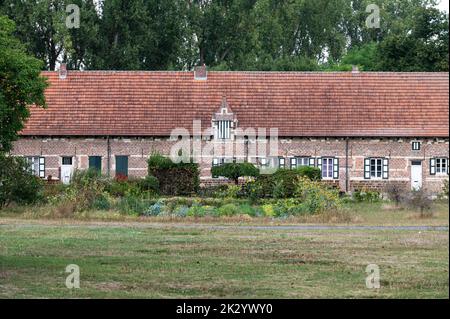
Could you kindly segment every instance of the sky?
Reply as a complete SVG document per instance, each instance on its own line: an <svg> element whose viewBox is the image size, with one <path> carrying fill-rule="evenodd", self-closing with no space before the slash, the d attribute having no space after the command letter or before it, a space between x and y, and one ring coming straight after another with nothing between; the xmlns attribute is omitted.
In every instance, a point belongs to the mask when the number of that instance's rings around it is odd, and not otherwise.
<svg viewBox="0 0 450 319"><path fill-rule="evenodd" d="M441 0L441 4L440 2L439 7L441 10L445 10L448 14L449 10L449 0Z"/></svg>

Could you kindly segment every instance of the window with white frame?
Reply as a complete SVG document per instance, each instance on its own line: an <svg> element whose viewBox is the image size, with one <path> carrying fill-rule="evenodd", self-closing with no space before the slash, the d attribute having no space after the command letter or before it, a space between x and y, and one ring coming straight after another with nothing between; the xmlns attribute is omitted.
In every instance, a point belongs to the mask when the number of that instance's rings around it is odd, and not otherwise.
<svg viewBox="0 0 450 319"><path fill-rule="evenodd" d="M338 158L326 157L322 157L324 158L320 158L316 161L318 161L317 165L321 170L322 178L325 179L338 179L339 177L339 160Z"/></svg>
<svg viewBox="0 0 450 319"><path fill-rule="evenodd" d="M415 142L412 142L412 150L415 151L419 151L421 148L421 143L417 141L413 141Z"/></svg>
<svg viewBox="0 0 450 319"><path fill-rule="evenodd" d="M389 175L389 160L386 158L366 158L364 164L364 178L367 179L388 179Z"/></svg>
<svg viewBox="0 0 450 319"><path fill-rule="evenodd" d="M291 169L295 169L302 166L315 166L315 162L314 158L306 157L292 157L294 158L290 158L290 167Z"/></svg>
<svg viewBox="0 0 450 319"><path fill-rule="evenodd" d="M29 156L31 157L26 157L27 164L30 171L33 175L43 178L45 177L45 159L44 157L34 156Z"/></svg>
<svg viewBox="0 0 450 319"><path fill-rule="evenodd" d="M438 174L439 175L448 174L449 164L449 159L447 158L441 157L443 158L434 158L430 159L430 174L432 175L434 175Z"/></svg>
<svg viewBox="0 0 450 319"><path fill-rule="evenodd" d="M286 165L285 162L285 158L280 157L278 161L278 165L280 169L284 169Z"/></svg>
<svg viewBox="0 0 450 319"><path fill-rule="evenodd" d="M217 138L220 139L229 139L231 138L231 134L232 122L233 121L227 120L216 121L217 129Z"/></svg>
<svg viewBox="0 0 450 319"><path fill-rule="evenodd" d="M262 167L268 167L269 165L269 160L266 158L259 158L259 165Z"/></svg>

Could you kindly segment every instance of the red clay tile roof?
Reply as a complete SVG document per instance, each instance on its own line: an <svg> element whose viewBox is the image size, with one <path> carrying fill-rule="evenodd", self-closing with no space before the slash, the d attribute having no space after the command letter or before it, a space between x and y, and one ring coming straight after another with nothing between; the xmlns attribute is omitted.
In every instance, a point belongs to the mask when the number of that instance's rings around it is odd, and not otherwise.
<svg viewBox="0 0 450 319"><path fill-rule="evenodd" d="M193 72L155 72L69 71L66 79L60 80L57 72L44 72L43 76L49 77L50 86L46 92L48 109L32 108L31 117L21 135L71 136L98 136L102 135L121 136L169 136L174 127L185 127L191 131L193 119L201 119L203 129L210 125L212 116L221 105L223 96L227 97L228 104L237 116L240 128L279 128L279 136L333 136L417 136L445 137L449 135L449 73L353 73L242 72L208 72L208 79L204 81L194 80Z"/></svg>

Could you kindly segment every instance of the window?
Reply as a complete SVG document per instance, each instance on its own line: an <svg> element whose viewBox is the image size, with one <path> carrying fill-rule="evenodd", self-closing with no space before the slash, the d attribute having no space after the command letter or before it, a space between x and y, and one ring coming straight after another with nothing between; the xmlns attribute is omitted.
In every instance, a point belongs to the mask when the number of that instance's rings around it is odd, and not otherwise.
<svg viewBox="0 0 450 319"><path fill-rule="evenodd" d="M116 156L116 177L120 177L125 178L123 177L128 177L128 156Z"/></svg>
<svg viewBox="0 0 450 319"><path fill-rule="evenodd" d="M317 167L321 169L323 179L338 179L339 177L339 160L338 158L334 158L324 157L325 158L321 158L317 159Z"/></svg>
<svg viewBox="0 0 450 319"><path fill-rule="evenodd" d="M279 163L279 167L280 169L284 169L285 167L285 159L283 158L279 158L279 162L277 163Z"/></svg>
<svg viewBox="0 0 450 319"><path fill-rule="evenodd" d="M63 158L62 156L62 165L72 165L72 157L68 157L64 156Z"/></svg>
<svg viewBox="0 0 450 319"><path fill-rule="evenodd" d="M212 166L214 167L222 165L225 163L225 158L213 158ZM213 175L212 177L214 178L218 178L220 176Z"/></svg>
<svg viewBox="0 0 450 319"><path fill-rule="evenodd" d="M217 121L217 135L218 139L230 139L231 137L231 125L232 121L226 120L222 120L224 121Z"/></svg>
<svg viewBox="0 0 450 319"><path fill-rule="evenodd" d="M297 167L306 166L315 166L315 162L314 158L306 157L295 157L290 159L290 165L291 169L296 169Z"/></svg>
<svg viewBox="0 0 450 319"><path fill-rule="evenodd" d="M415 151L419 151L421 148L421 143L416 141L414 142L412 142L412 150Z"/></svg>
<svg viewBox="0 0 450 319"><path fill-rule="evenodd" d="M26 159L30 172L34 175L43 178L45 177L45 158L36 156L34 157L26 157Z"/></svg>
<svg viewBox="0 0 450 319"><path fill-rule="evenodd" d="M448 174L448 170L449 162L448 158L434 158L430 159L430 174L433 175L440 174L438 175Z"/></svg>
<svg viewBox="0 0 450 319"><path fill-rule="evenodd" d="M101 156L89 156L89 169L92 169L100 171L102 170L102 160Z"/></svg>
<svg viewBox="0 0 450 319"><path fill-rule="evenodd" d="M269 162L267 158L260 158L259 161L260 166L263 167L267 167L269 166Z"/></svg>
<svg viewBox="0 0 450 319"><path fill-rule="evenodd" d="M388 170L389 163L388 159L384 158L366 158L364 164L364 178L367 179L388 179L388 175L389 169Z"/></svg>

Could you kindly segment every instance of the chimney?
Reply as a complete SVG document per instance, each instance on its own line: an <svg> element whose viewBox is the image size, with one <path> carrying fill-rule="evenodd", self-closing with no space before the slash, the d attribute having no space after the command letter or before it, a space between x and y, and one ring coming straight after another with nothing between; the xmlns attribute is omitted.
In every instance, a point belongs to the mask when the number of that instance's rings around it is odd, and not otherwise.
<svg viewBox="0 0 450 319"><path fill-rule="evenodd" d="M67 76L67 68L66 63L61 63L59 69L59 78L61 79L65 79Z"/></svg>
<svg viewBox="0 0 450 319"><path fill-rule="evenodd" d="M207 69L205 64L201 65L203 66L196 66L194 69L194 79L197 80L207 80Z"/></svg>
<svg viewBox="0 0 450 319"><path fill-rule="evenodd" d="M359 72L359 67L356 65L352 65L352 73L354 74L358 74Z"/></svg>

